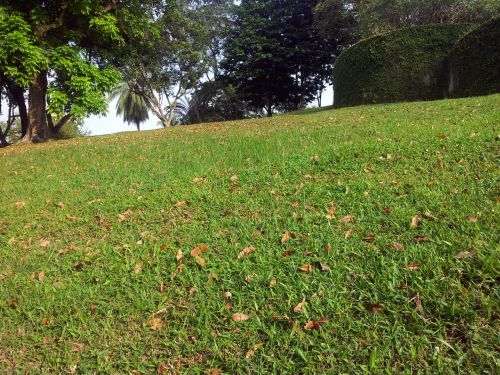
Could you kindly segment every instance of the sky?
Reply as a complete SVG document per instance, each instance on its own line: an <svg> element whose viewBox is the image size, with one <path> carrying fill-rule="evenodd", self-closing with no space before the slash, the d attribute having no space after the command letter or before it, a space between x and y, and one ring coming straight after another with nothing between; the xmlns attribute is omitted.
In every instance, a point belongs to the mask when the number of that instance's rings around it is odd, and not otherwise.
<svg viewBox="0 0 500 375"><path fill-rule="evenodd" d="M123 121L121 116L117 117L116 114L116 100L110 103L108 110L108 114L105 116L92 116L86 119L83 126L89 131L91 135L100 135L128 131L136 131L135 125L129 125ZM156 117L152 114L150 114L149 120L141 125L141 130L148 130L161 128ZM322 101L324 106L332 105L333 99L333 88L330 86L324 90Z"/></svg>

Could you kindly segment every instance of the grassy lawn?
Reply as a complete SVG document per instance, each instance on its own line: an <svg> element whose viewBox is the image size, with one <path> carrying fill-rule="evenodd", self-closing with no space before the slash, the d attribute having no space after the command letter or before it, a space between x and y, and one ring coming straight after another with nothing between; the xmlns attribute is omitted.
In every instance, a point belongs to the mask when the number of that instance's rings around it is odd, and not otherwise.
<svg viewBox="0 0 500 375"><path fill-rule="evenodd" d="M421 103L385 105L308 112L265 119L223 123L11 147L0 152L0 373L322 373L499 373L499 319L498 153L500 114L500 95L486 97Z"/></svg>

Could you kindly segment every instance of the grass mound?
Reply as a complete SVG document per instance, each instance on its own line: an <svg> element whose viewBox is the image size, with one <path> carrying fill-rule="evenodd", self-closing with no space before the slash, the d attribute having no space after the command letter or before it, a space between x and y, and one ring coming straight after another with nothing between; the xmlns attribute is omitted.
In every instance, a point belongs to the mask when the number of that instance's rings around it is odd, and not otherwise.
<svg viewBox="0 0 500 375"><path fill-rule="evenodd" d="M500 95L487 97L406 104L356 107L263 119L47 143L42 145L11 147L0 151L0 305L0 372L43 373L129 373L306 373L417 372L442 373L496 371L499 365L496 345L498 322L498 134Z"/></svg>

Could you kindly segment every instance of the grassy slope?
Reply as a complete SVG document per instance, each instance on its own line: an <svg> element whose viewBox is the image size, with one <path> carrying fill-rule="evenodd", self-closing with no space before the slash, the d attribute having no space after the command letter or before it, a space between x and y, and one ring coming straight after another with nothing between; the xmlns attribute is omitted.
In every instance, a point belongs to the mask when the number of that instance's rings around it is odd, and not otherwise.
<svg viewBox="0 0 500 375"><path fill-rule="evenodd" d="M500 95L481 98L352 108L256 120L49 143L30 147L12 147L0 152L0 362L0 371L81 372L202 372L218 368L231 373L263 372L288 373L387 371L473 372L498 370L498 226L498 166L497 162ZM210 248L200 255L207 261L205 267L198 266L189 251L205 243ZM306 322L328 317L319 331L303 329ZM236 323L230 319L234 312L248 313L249 321ZM295 232L296 236L283 244L279 240L285 231ZM254 252L240 259L236 257L246 246L254 246ZM416 230L409 225L416 214L422 219ZM471 251L475 256L455 259L456 253ZM298 270L301 265L316 265L311 273ZM306 303L300 313L292 310L303 299ZM428 236L429 242L415 242L415 236ZM403 251L392 248L393 241L404 245ZM224 299L223 292L231 291L232 300ZM331 269L321 272L318 261ZM373 232L374 241L362 240ZM176 261L179 249L185 256ZM349 214L353 222L341 220ZM164 325L155 331L150 325Z"/></svg>

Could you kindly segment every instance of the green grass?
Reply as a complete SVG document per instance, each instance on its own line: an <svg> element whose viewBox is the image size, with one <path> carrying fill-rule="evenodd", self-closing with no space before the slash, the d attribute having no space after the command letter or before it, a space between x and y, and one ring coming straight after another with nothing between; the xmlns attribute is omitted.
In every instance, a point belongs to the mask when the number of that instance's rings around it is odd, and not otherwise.
<svg viewBox="0 0 500 375"><path fill-rule="evenodd" d="M498 158L500 95L486 97L421 103L371 106L280 116L275 118L224 123L12 147L0 151L0 373L206 373L217 368L226 373L499 373ZM208 245L202 268L189 253L199 245ZM248 321L234 322L230 316L239 312L249 315ZM321 321L319 330L305 330L307 321ZM288 230L296 235L282 245L280 238ZM238 254L250 245L256 250L238 260ZM420 216L418 228L411 228L412 217ZM293 312L294 306L306 300L301 312ZM302 265L312 265L312 273L299 270ZM394 241L404 246L403 251L393 248ZM428 241L415 242L417 237L428 236ZM175 260L180 249L184 258Z"/></svg>

